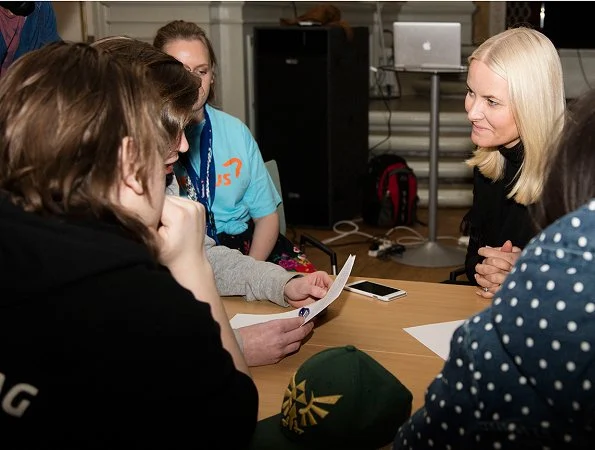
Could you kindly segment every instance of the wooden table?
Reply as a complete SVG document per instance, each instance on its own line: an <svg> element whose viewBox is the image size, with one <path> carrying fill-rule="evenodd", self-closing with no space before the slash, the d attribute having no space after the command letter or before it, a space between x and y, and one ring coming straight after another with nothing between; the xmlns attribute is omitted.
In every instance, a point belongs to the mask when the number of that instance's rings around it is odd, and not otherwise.
<svg viewBox="0 0 595 450"><path fill-rule="evenodd" d="M284 391L292 375L305 360L326 348L351 344L373 357L395 375L413 394L413 411L423 405L425 390L434 377L439 373L444 363L442 359L406 332L402 328L433 323L464 319L488 306L489 302L475 295L476 287L446 284L365 278L407 290L408 296L388 302L384 302L354 293L345 291L330 305L325 316L317 320L317 326L298 352L285 358L279 364L250 368L260 396L259 419L279 413ZM265 314L283 312L288 310L268 302L247 302L239 297L223 298L230 319L237 313ZM352 277L348 281L356 281L364 278Z"/></svg>

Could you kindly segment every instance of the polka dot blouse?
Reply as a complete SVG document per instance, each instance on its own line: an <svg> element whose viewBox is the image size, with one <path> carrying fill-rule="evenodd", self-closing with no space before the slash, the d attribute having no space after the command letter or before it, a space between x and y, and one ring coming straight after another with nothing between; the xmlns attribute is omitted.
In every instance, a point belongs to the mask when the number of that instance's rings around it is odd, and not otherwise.
<svg viewBox="0 0 595 450"><path fill-rule="evenodd" d="M430 385L426 393L424 407L414 413L398 432L394 444L394 449L594 449L595 443L595 281L595 200L581 208L563 217L532 239L488 308L464 322L455 332L451 342L450 353L442 371Z"/></svg>

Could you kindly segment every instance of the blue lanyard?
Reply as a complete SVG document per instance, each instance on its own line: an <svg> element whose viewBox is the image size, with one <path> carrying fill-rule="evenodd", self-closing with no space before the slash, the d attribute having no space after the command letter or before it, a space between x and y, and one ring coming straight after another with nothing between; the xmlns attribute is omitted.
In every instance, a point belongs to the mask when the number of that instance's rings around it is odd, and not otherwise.
<svg viewBox="0 0 595 450"><path fill-rule="evenodd" d="M212 206L215 197L216 177L212 147L212 128L211 121L205 106L203 110L205 119L199 142L200 170L201 178L196 172L190 161L189 152L180 154L180 161L186 170L192 189L188 189L188 196L193 200L198 201L205 207L206 215L207 235L214 239L218 245L217 234Z"/></svg>

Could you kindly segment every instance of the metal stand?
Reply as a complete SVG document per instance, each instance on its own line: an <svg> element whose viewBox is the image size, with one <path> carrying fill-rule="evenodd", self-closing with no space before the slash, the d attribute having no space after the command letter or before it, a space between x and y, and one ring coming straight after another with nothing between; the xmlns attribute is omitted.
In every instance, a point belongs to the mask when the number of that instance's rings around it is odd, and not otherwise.
<svg viewBox="0 0 595 450"><path fill-rule="evenodd" d="M431 88L430 92L431 98L430 121L430 151L428 212L429 216L429 232L428 241L418 247L409 247L396 261L406 265L422 267L442 267L462 265L465 259L465 251L456 247L445 246L437 242L436 224L437 218L438 174L439 109L440 89L440 70L425 70L431 73Z"/></svg>

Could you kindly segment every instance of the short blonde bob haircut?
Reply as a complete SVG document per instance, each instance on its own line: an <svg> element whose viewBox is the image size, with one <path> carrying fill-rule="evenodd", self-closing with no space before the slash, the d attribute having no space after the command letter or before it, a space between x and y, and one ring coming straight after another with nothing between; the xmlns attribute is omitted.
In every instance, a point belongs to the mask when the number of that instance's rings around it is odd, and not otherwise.
<svg viewBox="0 0 595 450"><path fill-rule="evenodd" d="M565 109L565 99L562 67L557 50L548 38L538 31L526 27L510 28L490 38L480 45L468 58L469 65L474 59L484 63L495 73L507 81L509 97L513 114L524 149L524 160L509 194L518 204L529 205L539 199L543 188L545 164L552 141L556 140L562 128ZM496 147L478 147L471 158L465 162L472 167L478 167L483 175L493 180L502 179L505 160Z"/></svg>

